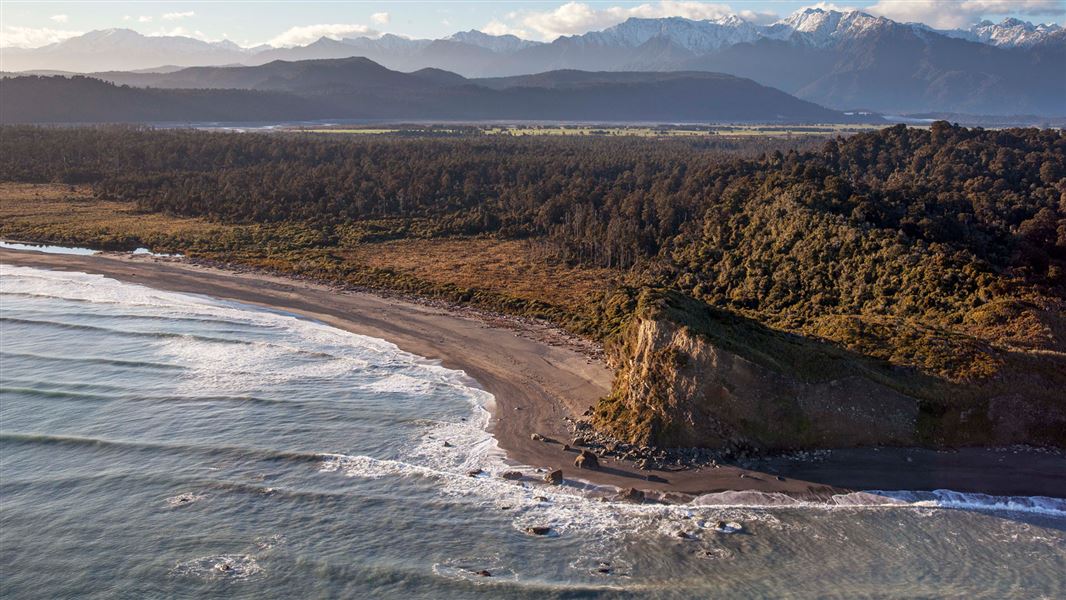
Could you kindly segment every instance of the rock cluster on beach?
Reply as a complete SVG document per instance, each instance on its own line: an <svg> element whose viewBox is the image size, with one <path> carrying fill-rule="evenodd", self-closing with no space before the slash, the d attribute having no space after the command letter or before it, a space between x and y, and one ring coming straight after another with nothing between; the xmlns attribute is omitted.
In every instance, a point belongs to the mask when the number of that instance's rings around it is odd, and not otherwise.
<svg viewBox="0 0 1066 600"><path fill-rule="evenodd" d="M723 448L662 448L649 445L637 445L621 441L594 429L589 418L591 410L578 419L564 418L572 437L571 442L564 446L564 450L590 453L599 459L609 457L634 463L637 468L647 471L676 471L703 468L718 468L719 464L727 462L743 468L750 468L763 458L778 457L795 461L811 462L823 460L832 453L828 450L815 450L767 454L741 442L732 443ZM534 439L549 440L538 434Z"/></svg>

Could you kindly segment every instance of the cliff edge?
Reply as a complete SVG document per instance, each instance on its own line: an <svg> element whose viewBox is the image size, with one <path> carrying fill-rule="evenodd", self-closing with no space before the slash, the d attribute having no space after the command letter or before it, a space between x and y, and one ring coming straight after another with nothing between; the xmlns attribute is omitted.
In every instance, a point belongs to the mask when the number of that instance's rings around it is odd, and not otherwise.
<svg viewBox="0 0 1066 600"><path fill-rule="evenodd" d="M639 296L636 309L618 338L608 347L617 375L611 395L600 401L593 419L598 428L626 441L670 447L751 447L767 450L895 445L938 447L1024 443L1066 446L1066 361L1058 354L1001 353L1002 370L983 381L958 383L855 353L834 344L771 329L755 321L712 307L677 292L646 289Z"/></svg>

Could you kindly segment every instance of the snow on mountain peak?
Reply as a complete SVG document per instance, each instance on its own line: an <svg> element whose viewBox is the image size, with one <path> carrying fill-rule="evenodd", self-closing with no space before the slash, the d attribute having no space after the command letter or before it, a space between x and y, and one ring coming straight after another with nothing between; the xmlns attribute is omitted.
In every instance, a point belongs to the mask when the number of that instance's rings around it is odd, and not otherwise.
<svg viewBox="0 0 1066 600"><path fill-rule="evenodd" d="M968 29L960 29L939 32L949 36L1001 47L1027 47L1051 41L1060 41L1066 43L1066 29L1056 24L1035 24L1015 18L1006 18L997 24L985 19Z"/></svg>
<svg viewBox="0 0 1066 600"><path fill-rule="evenodd" d="M780 39L798 38L816 47L824 47L843 40L854 38L883 27L891 26L893 22L882 17L877 17L855 10L845 12L818 8L807 8L796 12L778 21L767 28L768 37Z"/></svg>
<svg viewBox="0 0 1066 600"><path fill-rule="evenodd" d="M591 32L581 36L569 38L579 43L606 46L638 47L656 38L665 39L678 46L693 52L704 52L739 43L753 41L759 37L758 29L753 25L737 17L733 16L713 21L700 21L677 17L655 18L644 18L632 17L622 23L598 32Z"/></svg>
<svg viewBox="0 0 1066 600"><path fill-rule="evenodd" d="M493 35L472 29L468 31L454 33L444 39L476 46L500 53L512 52L539 44L540 43L521 39L511 34L499 35Z"/></svg>

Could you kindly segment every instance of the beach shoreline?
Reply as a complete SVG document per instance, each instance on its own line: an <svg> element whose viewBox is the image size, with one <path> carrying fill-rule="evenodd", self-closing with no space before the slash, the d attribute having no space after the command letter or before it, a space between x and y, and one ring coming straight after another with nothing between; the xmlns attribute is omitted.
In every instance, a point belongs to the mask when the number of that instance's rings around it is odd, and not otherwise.
<svg viewBox="0 0 1066 600"><path fill-rule="evenodd" d="M296 314L355 333L387 340L405 351L440 363L445 367L463 371L496 398L489 429L510 463L534 469L562 469L565 479L621 488L637 488L677 502L703 495L735 491L782 493L803 499L822 499L856 490L947 490L1003 496L1046 496L1066 499L1066 462L1066 455L1061 451L1017 447L1002 449L962 448L945 452L911 448L860 448L749 460L740 464L667 471L646 471L616 457L601 458L599 470L579 470L574 467L575 450L564 450L572 435L566 419L576 419L610 390L613 375L596 346L543 323L385 293L347 290L286 276L208 266L191 261L123 253L104 253L88 256L0 249L0 264L90 273L168 291L198 294ZM559 442L532 440L533 433Z"/></svg>

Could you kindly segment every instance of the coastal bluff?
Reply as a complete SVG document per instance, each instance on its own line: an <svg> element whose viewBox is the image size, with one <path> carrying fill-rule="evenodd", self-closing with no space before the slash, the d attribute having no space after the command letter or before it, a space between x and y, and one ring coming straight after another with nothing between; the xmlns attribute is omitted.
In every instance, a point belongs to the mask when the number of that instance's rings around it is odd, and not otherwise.
<svg viewBox="0 0 1066 600"><path fill-rule="evenodd" d="M988 381L953 382L858 354L836 344L771 329L755 321L716 309L677 292L645 289L640 295L636 309L617 339L606 347L617 374L611 394L600 401L592 419L598 429L629 442L669 447L745 448L771 450L876 446L919 446L937 448L1025 443L1066 446L1066 406L1058 395L1065 388L1061 357L1033 356L1024 368L1013 368Z"/></svg>

